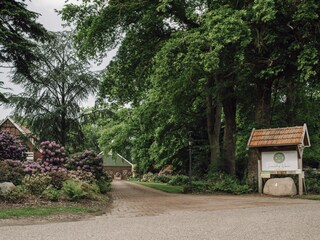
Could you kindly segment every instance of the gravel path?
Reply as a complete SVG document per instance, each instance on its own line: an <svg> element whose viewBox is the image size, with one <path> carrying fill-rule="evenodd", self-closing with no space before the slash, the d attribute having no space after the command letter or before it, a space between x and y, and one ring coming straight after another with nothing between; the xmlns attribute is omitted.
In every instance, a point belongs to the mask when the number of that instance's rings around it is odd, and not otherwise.
<svg viewBox="0 0 320 240"><path fill-rule="evenodd" d="M291 240L304 239L320 240L320 202L296 199L261 197L256 195L250 196L233 196L187 195L169 194L124 181L114 181L112 193L114 200L112 207L106 215L78 222L51 223L39 225L11 226L0 227L0 240L17 240L21 239L28 240L72 240L139 239L217 239L221 240L230 239L260 240L271 239Z"/></svg>

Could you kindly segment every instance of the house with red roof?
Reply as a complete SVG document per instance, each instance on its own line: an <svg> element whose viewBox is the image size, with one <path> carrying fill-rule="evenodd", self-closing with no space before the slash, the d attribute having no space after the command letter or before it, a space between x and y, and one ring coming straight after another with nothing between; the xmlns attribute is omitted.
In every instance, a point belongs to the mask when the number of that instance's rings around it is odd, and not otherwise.
<svg viewBox="0 0 320 240"><path fill-rule="evenodd" d="M41 157L41 154L36 144L38 140L37 138L27 127L20 124L10 117L6 117L0 124L0 131L6 131L10 133L12 135L22 140L25 145L26 145L27 149L27 160L32 160L37 159Z"/></svg>

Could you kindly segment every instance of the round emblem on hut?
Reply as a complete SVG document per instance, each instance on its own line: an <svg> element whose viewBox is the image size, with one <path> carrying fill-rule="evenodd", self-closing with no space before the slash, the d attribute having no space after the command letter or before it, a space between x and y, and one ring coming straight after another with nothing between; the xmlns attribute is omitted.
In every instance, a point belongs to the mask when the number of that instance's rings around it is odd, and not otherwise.
<svg viewBox="0 0 320 240"><path fill-rule="evenodd" d="M278 163L279 164L284 162L285 160L285 156L282 152L278 152L274 154L273 158L274 162Z"/></svg>

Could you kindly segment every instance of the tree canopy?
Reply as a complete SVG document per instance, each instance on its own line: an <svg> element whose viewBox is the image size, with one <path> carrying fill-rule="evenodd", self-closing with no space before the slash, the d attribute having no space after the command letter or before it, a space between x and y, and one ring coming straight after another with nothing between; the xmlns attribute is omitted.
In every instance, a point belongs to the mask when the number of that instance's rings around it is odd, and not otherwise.
<svg viewBox="0 0 320 240"><path fill-rule="evenodd" d="M316 0L276 0L234 1L226 0L190 1L186 0L170 1L101 1L83 1L82 5L67 4L62 13L63 18L76 26L75 44L80 55L85 58L99 58L112 48L118 47L117 54L105 71L100 90L101 97L121 105L130 103L131 109L128 118L124 118L120 124L119 137L125 131L132 137L124 138L122 144L129 139L133 157L144 171L160 168L166 164L174 163L178 170L184 171L187 159L188 132L192 135L195 161L194 166L202 174L212 169L221 169L233 174L241 174L247 172L254 177L253 166L257 162L247 155L246 144L252 127L276 127L308 124L313 142L318 142L320 125L317 120L320 112L312 106L319 103L319 72L320 2ZM110 130L101 136L101 142L112 145L111 139L118 139ZM315 161L319 148L315 146L307 155L310 163Z"/></svg>
<svg viewBox="0 0 320 240"><path fill-rule="evenodd" d="M92 93L94 93L98 85L98 76L89 70L89 63L78 59L71 45L70 36L70 32L55 33L50 41L41 45L37 49L37 54L42 57L35 63L36 67L31 69L30 74L32 81L23 74L16 73L13 78L13 82L22 86L24 90L21 94L9 96L9 105L15 108L15 113L24 117L29 123L31 127L41 140L55 140L62 144L76 148L83 139L83 133L79 122L80 104Z"/></svg>

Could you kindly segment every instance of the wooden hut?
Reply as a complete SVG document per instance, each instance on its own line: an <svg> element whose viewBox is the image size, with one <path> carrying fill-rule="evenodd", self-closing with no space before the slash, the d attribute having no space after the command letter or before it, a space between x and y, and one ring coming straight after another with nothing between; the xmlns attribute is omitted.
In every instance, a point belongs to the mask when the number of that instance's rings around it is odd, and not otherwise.
<svg viewBox="0 0 320 240"><path fill-rule="evenodd" d="M33 160L41 157L41 154L36 146L37 139L32 133L26 126L23 126L15 121L10 117L6 117L0 124L0 131L7 131L7 132L23 141L27 148L27 159L29 160Z"/></svg>
<svg viewBox="0 0 320 240"><path fill-rule="evenodd" d="M262 178L268 178L274 174L299 174L299 195L302 195L303 191L303 181L304 177L302 159L305 146L306 147L310 147L310 141L306 123L302 126L299 126L283 128L263 129L258 130L253 128L248 144L248 148L253 150L255 152L258 159L258 182L259 192L262 193Z"/></svg>

